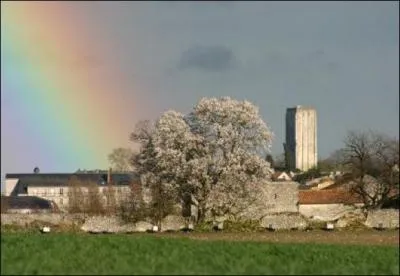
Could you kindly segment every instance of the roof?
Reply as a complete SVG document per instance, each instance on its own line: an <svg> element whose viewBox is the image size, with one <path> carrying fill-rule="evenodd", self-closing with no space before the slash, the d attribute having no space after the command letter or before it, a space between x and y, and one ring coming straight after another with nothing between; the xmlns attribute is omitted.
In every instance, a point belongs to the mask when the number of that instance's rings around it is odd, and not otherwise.
<svg viewBox="0 0 400 276"><path fill-rule="evenodd" d="M335 183L323 189L346 189L348 190L357 185L357 183L354 179L352 175L353 174L347 173L339 177L335 180ZM375 178L369 175L365 175L364 180L364 182L368 184L372 184L377 183L378 180Z"/></svg>
<svg viewBox="0 0 400 276"><path fill-rule="evenodd" d="M279 171L275 172L274 174L272 174L271 178L274 180L278 180L282 175L286 175L286 177L288 177L291 181L292 177L289 174L284 171Z"/></svg>
<svg viewBox="0 0 400 276"><path fill-rule="evenodd" d="M106 180L107 182L107 173L79 173L67 174L63 173L41 174L43 173L35 174L30 174L6 174L6 179L19 179L19 182L28 186L46 187L51 186L68 186L68 182L72 177L76 177L79 181L92 181L97 183L102 186ZM135 181L139 181L138 175L131 173L111 173L111 179L114 185L128 185Z"/></svg>
<svg viewBox="0 0 400 276"><path fill-rule="evenodd" d="M14 196L10 197L6 196L2 196L1 199L1 204L2 206L6 206L7 209L52 209L52 203L48 200L41 198L33 196Z"/></svg>
<svg viewBox="0 0 400 276"><path fill-rule="evenodd" d="M299 190L311 190L311 188L317 186L317 184L313 185L299 184Z"/></svg>
<svg viewBox="0 0 400 276"><path fill-rule="evenodd" d="M344 190L334 189L328 190L299 190L299 204L341 204L339 203L345 204L349 204L364 203L361 197L353 193Z"/></svg>

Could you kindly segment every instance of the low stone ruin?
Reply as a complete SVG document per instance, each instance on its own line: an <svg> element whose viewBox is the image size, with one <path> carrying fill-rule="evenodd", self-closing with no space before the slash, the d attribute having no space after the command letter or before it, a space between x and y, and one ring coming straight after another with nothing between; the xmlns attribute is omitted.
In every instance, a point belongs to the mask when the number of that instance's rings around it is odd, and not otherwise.
<svg viewBox="0 0 400 276"><path fill-rule="evenodd" d="M72 225L78 226L83 231L93 233L121 233L144 232L154 232L153 225L150 221L142 221L135 223L124 223L121 218L114 216L97 216L89 217L85 215L35 214L1 214L1 225L11 225L26 226L39 221L41 226L45 226ZM322 223L334 223L334 228L347 228L355 225L363 227L386 229L394 229L399 228L399 209L384 209L382 210L371 211L367 214L359 212L347 213L335 221L319 221ZM277 230L306 230L314 221L307 221L300 213L278 213L265 215L261 219L252 221L259 221L261 228ZM161 229L156 229L161 232L170 231L182 231L196 229L196 225L191 222L189 227L189 221L181 216L173 215L169 215L162 220L161 225ZM213 227L219 230L224 230L224 221L228 221L228 217L214 218L214 223L210 227L211 231Z"/></svg>
<svg viewBox="0 0 400 276"><path fill-rule="evenodd" d="M300 214L296 213L288 213L286 214L282 214L268 215L262 218L260 222L261 227L272 230L292 230L290 229L302 230L306 229L307 225L307 222Z"/></svg>
<svg viewBox="0 0 400 276"><path fill-rule="evenodd" d="M373 228L394 229L400 228L399 227L399 210L397 209L381 209L383 210L378 210L369 212L367 216L367 218L364 224L368 227Z"/></svg>

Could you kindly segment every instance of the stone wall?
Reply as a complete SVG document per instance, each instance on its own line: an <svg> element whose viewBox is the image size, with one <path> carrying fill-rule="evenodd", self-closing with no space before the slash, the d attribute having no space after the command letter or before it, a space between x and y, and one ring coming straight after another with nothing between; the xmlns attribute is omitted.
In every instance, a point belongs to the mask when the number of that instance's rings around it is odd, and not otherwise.
<svg viewBox="0 0 400 276"><path fill-rule="evenodd" d="M299 213L306 217L306 218L324 221L332 221L337 219L343 216L347 213L357 211L363 204L354 205L356 206L351 205L339 204L299 204Z"/></svg>
<svg viewBox="0 0 400 276"><path fill-rule="evenodd" d="M260 192L258 193L258 197L254 203L250 205L248 209L244 211L240 216L246 219L257 220L262 219L265 215L288 212L289 213L298 212L298 183L294 182L266 182L260 185Z"/></svg>
<svg viewBox="0 0 400 276"><path fill-rule="evenodd" d="M382 209L380 210L372 211L368 213L367 218L367 219L364 224L368 227L374 228L378 227L381 223L383 228L398 228L399 226L399 216L400 214L398 209Z"/></svg>
<svg viewBox="0 0 400 276"><path fill-rule="evenodd" d="M255 200L245 211L241 212L238 217L248 220L259 220L263 217L269 214L298 212L298 182L284 182L280 181L276 182L270 181L269 182L265 181L259 185L259 191ZM196 221L198 209L196 205L199 204L193 196L192 201L194 204L190 206L190 214ZM149 190L144 189L144 199L147 204L151 198ZM212 220L211 214L209 212L206 216L206 220ZM222 221L228 218L228 216L221 218L217 218L217 220ZM177 205L181 206L178 209L182 210L183 202ZM180 214L179 210L176 214Z"/></svg>
<svg viewBox="0 0 400 276"><path fill-rule="evenodd" d="M23 214L15 214L1 213L1 225L8 225L13 224L17 225L24 226L31 223L35 221L39 221L55 225L62 224L72 224L80 221L84 221L87 215L81 214L69 214L49 213L45 213Z"/></svg>
<svg viewBox="0 0 400 276"><path fill-rule="evenodd" d="M95 233L123 233L140 232L144 232L148 231L152 229L153 225L148 222L142 221L135 224L131 223L124 223L119 217L113 216L94 216L86 219L85 223L81 226L81 230L86 232Z"/></svg>
<svg viewBox="0 0 400 276"><path fill-rule="evenodd" d="M52 225L69 224L69 225L78 224L82 225L82 230L90 232L144 232L152 229L152 224L146 221L142 221L135 224L124 224L120 218L116 217L96 216L92 217L82 214L51 214L1 214L1 225L16 225L25 226L35 221L38 221ZM337 227L345 227L355 218L362 221L366 227L373 228L378 228L381 223L383 228L399 228L399 209L383 209L369 212L366 221L364 216L356 216L357 212L353 213L353 218L349 218L347 210L341 217L340 225L345 222L343 226L337 225ZM296 228L301 230L307 227L308 221L298 213L268 213L260 218L260 226L266 228L272 226L273 230L290 229ZM165 218L162 222L162 231L178 231L184 227L186 222L183 217L171 215ZM332 217L326 220L333 221Z"/></svg>
<svg viewBox="0 0 400 276"><path fill-rule="evenodd" d="M302 216L297 213L294 213L290 214L273 214L265 216L260 222L260 226L264 228L268 228L272 230L287 230L294 229L303 230L307 227L308 223L307 222Z"/></svg>

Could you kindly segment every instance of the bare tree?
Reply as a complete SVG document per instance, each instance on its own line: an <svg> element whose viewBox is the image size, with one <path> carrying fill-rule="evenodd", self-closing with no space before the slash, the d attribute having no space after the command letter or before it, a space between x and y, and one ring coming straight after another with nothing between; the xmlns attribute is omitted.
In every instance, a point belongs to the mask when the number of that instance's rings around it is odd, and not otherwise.
<svg viewBox="0 0 400 276"><path fill-rule="evenodd" d="M274 159L271 154L267 154L265 159L268 163L269 162L271 168L275 168L275 164Z"/></svg>
<svg viewBox="0 0 400 276"><path fill-rule="evenodd" d="M164 186L163 183L157 182L150 183L151 199L148 209L150 217L153 221L153 223L157 225L160 230L161 228L161 223L162 219L173 212L175 203L177 203L177 200L172 191Z"/></svg>
<svg viewBox="0 0 400 276"><path fill-rule="evenodd" d="M127 222L131 222L135 223L139 221L144 220L149 216L148 206L146 204L143 199L142 188L140 183L134 182L130 186L130 194L124 199L119 207L119 213L123 220Z"/></svg>
<svg viewBox="0 0 400 276"><path fill-rule="evenodd" d="M71 213L80 213L84 211L84 206L83 204L84 200L84 196L82 184L77 177L73 176L69 181L68 186L68 211Z"/></svg>
<svg viewBox="0 0 400 276"><path fill-rule="evenodd" d="M274 168L276 169L283 170L287 170L287 168L285 159L285 155L283 152L282 154L276 155L274 159Z"/></svg>
<svg viewBox="0 0 400 276"><path fill-rule="evenodd" d="M85 183L84 184L84 185L86 189L85 208L85 212L91 214L103 214L104 212L104 206L101 194L100 193L98 185L96 182L89 181Z"/></svg>
<svg viewBox="0 0 400 276"><path fill-rule="evenodd" d="M345 162L346 156L346 150L344 149L341 149L334 151L329 157L322 161L325 163L333 170L345 171L349 170L349 166L346 166Z"/></svg>
<svg viewBox="0 0 400 276"><path fill-rule="evenodd" d="M109 214L114 214L117 210L117 204L115 186L110 183L108 183L107 187L105 187L104 186L103 191L105 198L105 204L104 208L106 213Z"/></svg>
<svg viewBox="0 0 400 276"><path fill-rule="evenodd" d="M112 166L114 171L118 171L122 172L131 171L132 169L132 165L131 161L133 156L133 151L129 148L116 148L109 154L108 158Z"/></svg>
<svg viewBox="0 0 400 276"><path fill-rule="evenodd" d="M351 170L351 178L354 184L350 189L355 193L361 196L367 209L374 209L379 208L394 195L398 195L399 175L394 169L399 163L399 143L398 139L390 138L382 134L371 132L358 132L350 131L345 140L345 144L343 160L344 164Z"/></svg>
<svg viewBox="0 0 400 276"><path fill-rule="evenodd" d="M69 213L81 213L100 214L104 213L104 206L100 192L97 183L90 181L82 181L74 176L69 180L68 187L68 202L69 200L68 209Z"/></svg>

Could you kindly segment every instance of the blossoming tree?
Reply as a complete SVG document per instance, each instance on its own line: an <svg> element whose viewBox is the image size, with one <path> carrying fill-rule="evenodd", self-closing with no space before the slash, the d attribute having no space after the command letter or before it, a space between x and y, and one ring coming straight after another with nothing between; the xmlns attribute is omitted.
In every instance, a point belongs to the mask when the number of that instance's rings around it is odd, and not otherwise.
<svg viewBox="0 0 400 276"><path fill-rule="evenodd" d="M269 149L271 145L273 134L267 125L262 119L256 106L247 101L238 101L227 97L222 98L204 98L194 107L193 111L185 116L175 111L166 111L157 121L152 132L136 130L132 135L133 140L141 143L142 147L135 159L135 165L141 174L143 183L156 183L169 193L181 199L188 194L193 195L198 203L198 221L203 221L207 215L217 216L224 215L235 215L248 205L257 193L257 183L270 178L271 170L268 162L262 158Z"/></svg>

